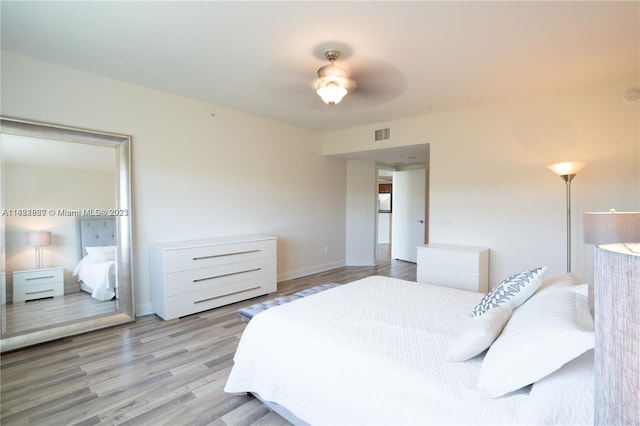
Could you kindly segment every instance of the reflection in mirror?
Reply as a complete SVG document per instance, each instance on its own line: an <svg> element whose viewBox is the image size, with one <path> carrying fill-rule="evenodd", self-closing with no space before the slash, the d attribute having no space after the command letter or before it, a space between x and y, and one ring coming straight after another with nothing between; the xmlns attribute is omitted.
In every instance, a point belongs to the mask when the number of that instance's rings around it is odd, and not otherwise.
<svg viewBox="0 0 640 426"><path fill-rule="evenodd" d="M129 153L130 137L106 134L2 118L0 146L1 173L0 186L2 240L1 339L3 351L124 322L134 320L131 278L131 245L129 201Z"/></svg>

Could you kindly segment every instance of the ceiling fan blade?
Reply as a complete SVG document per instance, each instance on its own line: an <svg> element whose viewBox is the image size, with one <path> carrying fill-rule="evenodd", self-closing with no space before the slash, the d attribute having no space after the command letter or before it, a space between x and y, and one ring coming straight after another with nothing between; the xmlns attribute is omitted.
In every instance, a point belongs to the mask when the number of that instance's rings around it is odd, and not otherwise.
<svg viewBox="0 0 640 426"><path fill-rule="evenodd" d="M406 78L402 72L391 64L371 58L358 58L357 63L355 60L349 76L358 83L356 90L347 96L353 95L354 103L365 104L369 107L388 102L398 97L406 90L407 84Z"/></svg>
<svg viewBox="0 0 640 426"><path fill-rule="evenodd" d="M316 70L317 60L312 57L287 57L266 67L261 74L261 78L259 82L260 88L270 95L274 99L276 99L285 103L299 105L312 108L316 104L320 104L316 107L321 110L323 105L316 93L316 90L313 84Z"/></svg>

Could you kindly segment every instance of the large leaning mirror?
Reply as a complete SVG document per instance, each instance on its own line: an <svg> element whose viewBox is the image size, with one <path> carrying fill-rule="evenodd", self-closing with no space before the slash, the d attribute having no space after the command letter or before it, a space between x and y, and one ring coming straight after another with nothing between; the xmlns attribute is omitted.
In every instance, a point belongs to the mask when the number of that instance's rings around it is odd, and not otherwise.
<svg viewBox="0 0 640 426"><path fill-rule="evenodd" d="M119 135L3 117L0 123L0 298L0 346L2 352L135 320L132 275L132 243L130 196L130 136Z"/></svg>

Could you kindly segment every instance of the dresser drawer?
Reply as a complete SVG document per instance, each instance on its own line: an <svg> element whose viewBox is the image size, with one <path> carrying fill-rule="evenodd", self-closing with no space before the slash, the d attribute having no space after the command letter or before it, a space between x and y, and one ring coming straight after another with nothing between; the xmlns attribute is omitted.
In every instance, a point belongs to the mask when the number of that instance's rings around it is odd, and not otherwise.
<svg viewBox="0 0 640 426"><path fill-rule="evenodd" d="M195 247L173 250L167 250L165 254L165 271L169 273L203 268L258 259L275 257L275 240L264 240L266 241L245 242L232 244Z"/></svg>
<svg viewBox="0 0 640 426"><path fill-rule="evenodd" d="M436 266L440 268L460 271L477 272L478 268L479 257L478 253L466 251L440 250L425 248L419 248L417 264L427 264L430 266Z"/></svg>
<svg viewBox="0 0 640 426"><path fill-rule="evenodd" d="M167 297L213 288L225 288L230 284L248 280L253 281L261 277L269 277L269 280L273 282L276 276L275 265L272 259L267 258L243 262L185 271L172 273L165 276L166 295Z"/></svg>
<svg viewBox="0 0 640 426"><path fill-rule="evenodd" d="M479 286L479 273L475 272L470 272L451 270L425 266L418 266L417 271L417 281L420 282L439 285L471 291L480 291Z"/></svg>
<svg viewBox="0 0 640 426"><path fill-rule="evenodd" d="M166 310L162 316L165 319L172 319L215 308L269 293L261 284L265 284L264 280L253 280L241 283L241 287L228 287L226 293L222 288L216 291L208 290L204 290L193 293L177 295L167 298ZM227 291L234 290L230 293Z"/></svg>
<svg viewBox="0 0 640 426"><path fill-rule="evenodd" d="M63 281L63 274L62 267L58 269L44 270L24 271L14 272L13 278L14 286L35 286L43 284L57 283Z"/></svg>
<svg viewBox="0 0 640 426"><path fill-rule="evenodd" d="M64 293L62 287L59 283L47 283L43 284L36 284L23 287L14 285L13 300L15 302L19 302L55 296L62 296Z"/></svg>

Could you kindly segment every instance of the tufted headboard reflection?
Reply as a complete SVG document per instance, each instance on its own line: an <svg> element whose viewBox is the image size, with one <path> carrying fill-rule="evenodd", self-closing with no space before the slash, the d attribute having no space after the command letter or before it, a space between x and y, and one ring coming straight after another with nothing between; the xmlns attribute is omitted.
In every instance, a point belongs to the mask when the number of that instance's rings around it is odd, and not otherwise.
<svg viewBox="0 0 640 426"><path fill-rule="evenodd" d="M97 246L106 246L117 245L117 241L116 222L115 217L93 217L89 218L82 218L79 220L80 230L80 236L81 258L87 255L86 247Z"/></svg>

